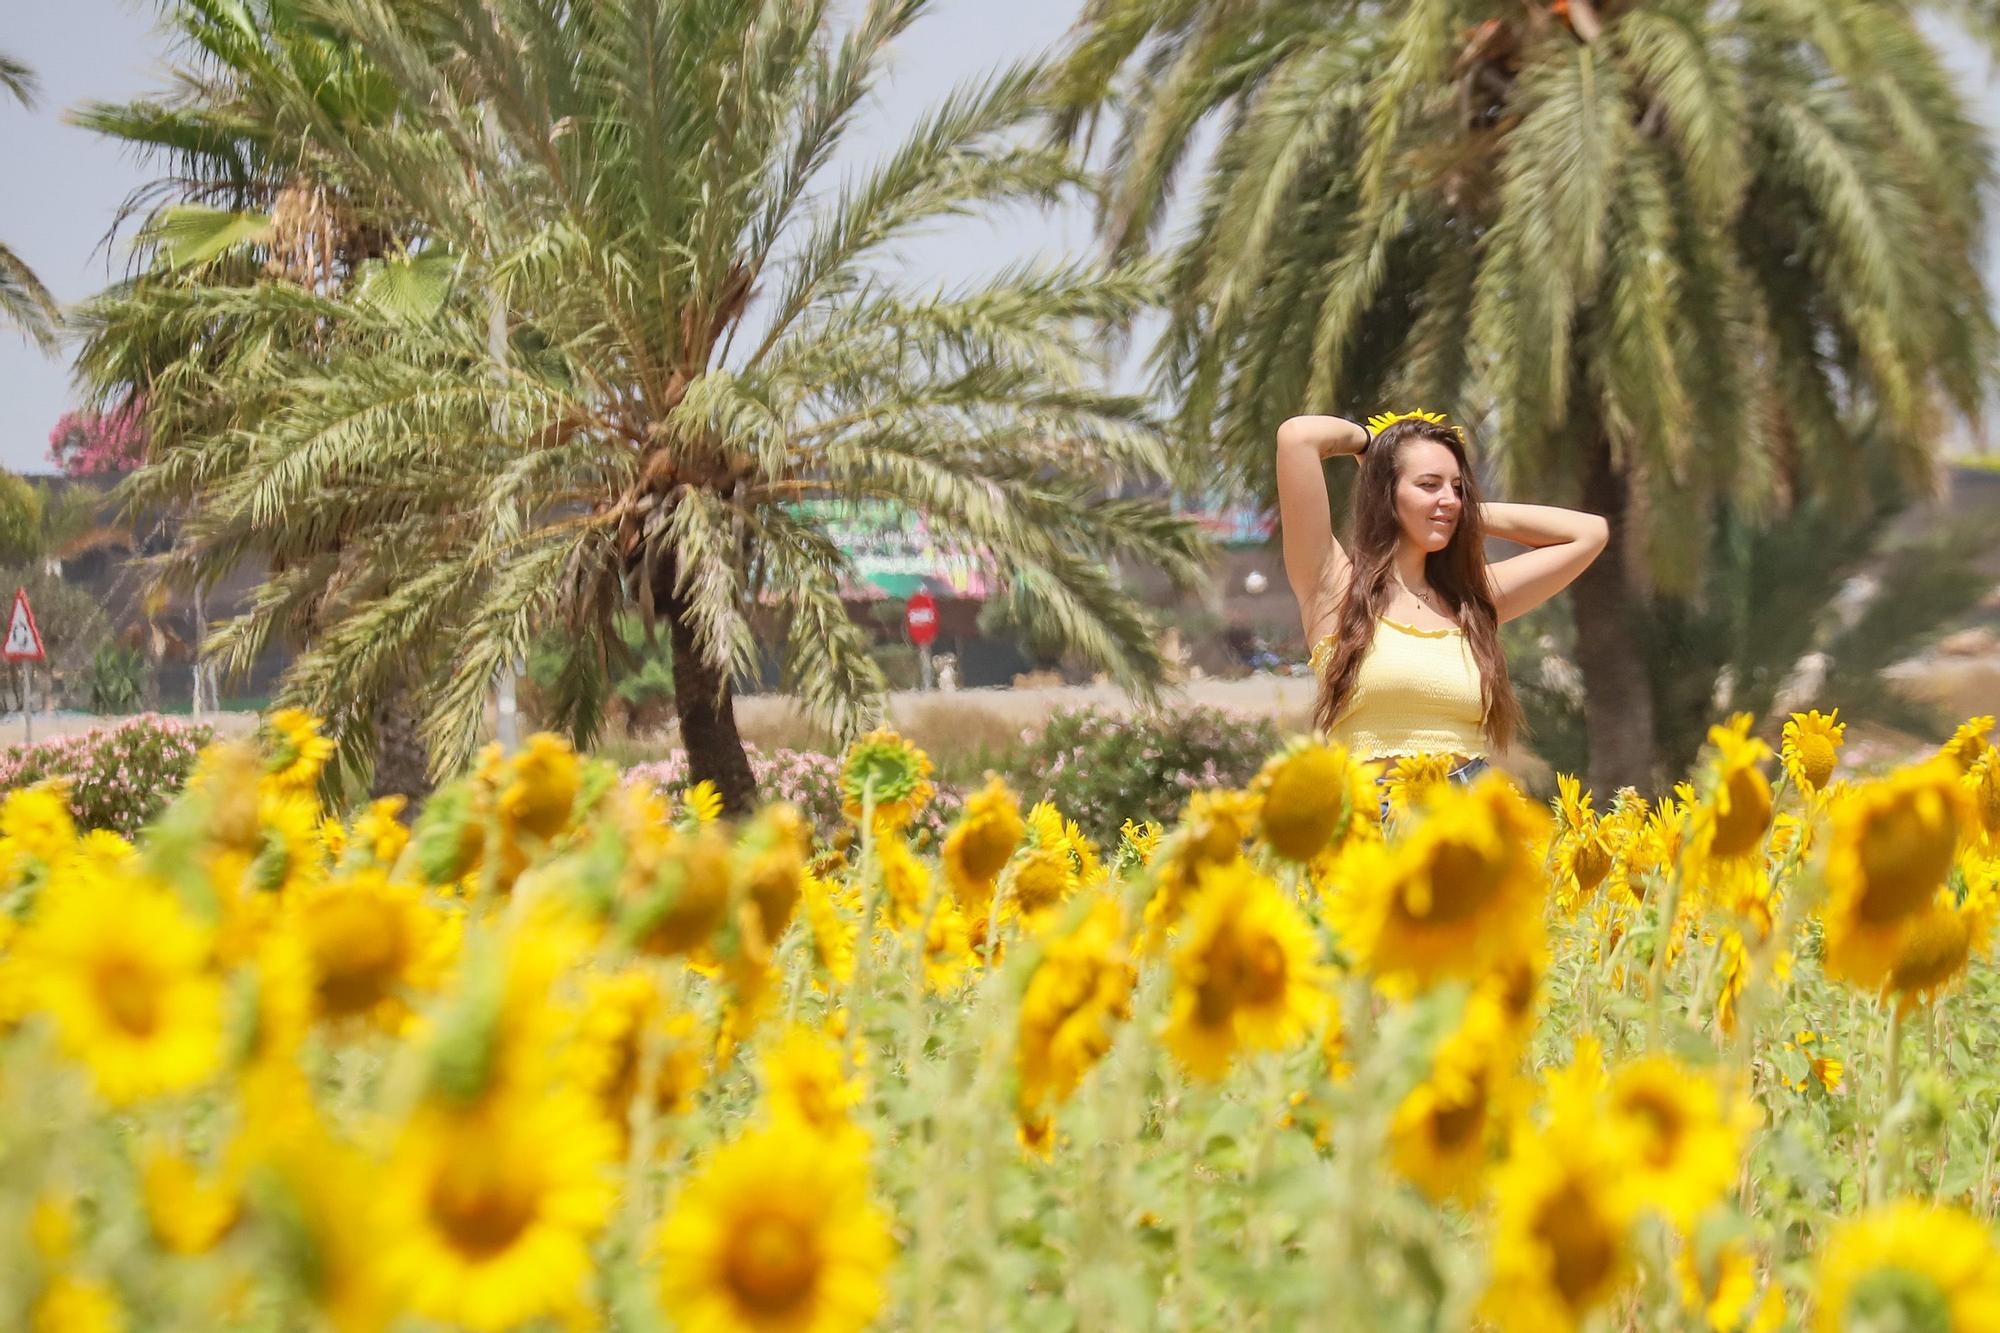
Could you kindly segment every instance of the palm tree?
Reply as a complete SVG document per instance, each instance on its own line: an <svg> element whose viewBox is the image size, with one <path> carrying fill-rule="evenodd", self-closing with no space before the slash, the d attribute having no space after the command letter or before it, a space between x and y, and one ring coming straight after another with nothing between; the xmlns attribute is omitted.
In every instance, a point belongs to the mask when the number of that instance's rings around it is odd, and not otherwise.
<svg viewBox="0 0 2000 1333"><path fill-rule="evenodd" d="M1572 592L1595 787L1604 790L1654 777L1657 729L1642 635L1658 600L1697 588L1709 515L1723 503L1748 516L1816 494L1860 512L1865 465L1881 452L1921 484L1944 412L1978 409L1995 340L1978 256L1991 154L1967 103L1918 27L1917 7L1872 0L1505 4L1427 0L1389 8L1332 0L1091 0L1062 79L1071 136L1113 124L1103 230L1114 254L1137 253L1156 235L1209 112L1223 118L1186 234L1172 247L1171 320L1155 355L1186 432L1269 495L1269 438L1290 413L1421 403L1486 426L1502 484L1605 514L1620 538Z"/></svg>
<svg viewBox="0 0 2000 1333"><path fill-rule="evenodd" d="M60 315L57 303L31 269L4 241L0 241L0 318L13 325L46 351L52 351L56 344L55 327ZM24 107L32 109L38 92L38 82L31 68L4 52L0 52L0 90L13 96Z"/></svg>
<svg viewBox="0 0 2000 1333"><path fill-rule="evenodd" d="M141 251L152 263L80 311L79 377L124 415L143 415L153 457L176 462L129 479L120 493L129 517L175 530L202 504L216 453L183 450L190 441L216 442L269 406L220 390L226 367L281 346L310 356L325 332L310 320L256 322L167 315L186 287L267 282L325 295L345 292L416 238L415 226L362 175L342 175L340 164L315 148L306 120L336 133L359 120L393 113L393 91L373 67L315 25L295 0L262 0L254 6L185 0L167 12L183 55L174 93L121 104L88 103L72 114L74 122L119 141L166 171L128 198L122 216L140 218ZM295 536L284 553L256 543L198 552L180 542L160 566L191 584L198 625L206 590L242 561L261 557L280 578L315 570L321 598L297 601L284 628L287 639L309 644L323 628L325 601L359 557L340 528L322 528ZM350 786L366 775L374 794L427 792L427 762L409 689L391 687L349 723L342 760Z"/></svg>
<svg viewBox="0 0 2000 1333"><path fill-rule="evenodd" d="M875 0L842 32L819 4L780 0L628 0L551 10L530 0L322 0L312 29L380 75L391 114L347 121L320 113L311 85L280 77L259 86L330 179L369 184L353 225L388 227L398 244L339 289L245 279L243 254L265 224L181 212L215 241L92 310L105 341L200 345L199 331L227 328L234 352L177 361L181 401L233 404L229 428L190 435L136 475L134 485L200 497L184 534L184 568L197 575L255 550L288 564L216 642L243 661L310 602L324 627L289 677L288 695L351 728L365 702L411 674L426 683L432 761L441 771L469 753L492 681L550 624L567 633L559 720L582 740L594 734L618 613L635 609L665 632L690 767L740 810L755 790L735 726L732 683L754 665L750 612L762 603L786 612L786 672L817 721L848 735L874 718L884 681L839 593L852 568L808 505L883 499L921 509L936 532L980 553L1080 653L1147 695L1161 672L1154 626L1105 568L1112 558L1149 562L1188 585L1202 554L1193 529L1154 500L1105 498L1164 469L1165 448L1140 399L1103 390L1096 328L1132 318L1158 292L1147 268L1018 267L951 291L915 292L894 280L894 244L928 223L998 202L1047 200L1082 183L1068 159L1033 131L1046 106L1042 71L1013 67L950 97L860 178L832 184L827 171L892 44L925 7L916 0ZM338 565L320 543L344 534Z"/></svg>

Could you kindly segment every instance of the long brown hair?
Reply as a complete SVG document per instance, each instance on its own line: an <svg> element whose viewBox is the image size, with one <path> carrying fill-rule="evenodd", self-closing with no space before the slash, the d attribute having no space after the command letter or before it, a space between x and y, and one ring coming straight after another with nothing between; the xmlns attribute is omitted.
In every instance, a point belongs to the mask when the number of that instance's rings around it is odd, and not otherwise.
<svg viewBox="0 0 2000 1333"><path fill-rule="evenodd" d="M1522 725L1522 711L1511 684L1499 638L1497 610L1486 566L1477 484L1460 433L1451 427L1408 418L1388 426L1362 455L1360 477L1353 494L1353 533L1349 551L1351 567L1336 619L1331 653L1321 677L1314 721L1321 732L1329 731L1345 709L1389 598L1399 528L1395 500L1401 454L1411 442L1428 439L1449 449L1460 467L1464 490L1460 518L1446 547L1425 556L1425 581L1446 601L1468 644L1481 675L1484 729L1493 748L1505 749Z"/></svg>

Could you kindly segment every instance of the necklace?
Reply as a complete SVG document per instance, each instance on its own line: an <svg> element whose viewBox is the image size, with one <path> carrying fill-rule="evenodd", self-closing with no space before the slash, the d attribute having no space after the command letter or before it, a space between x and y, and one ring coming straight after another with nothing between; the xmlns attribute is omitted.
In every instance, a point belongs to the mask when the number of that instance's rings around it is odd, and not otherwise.
<svg viewBox="0 0 2000 1333"><path fill-rule="evenodd" d="M1447 613L1431 599L1436 595L1433 591L1427 588L1422 593L1410 588L1397 571L1395 576L1399 585L1407 593L1417 600L1428 609L1439 615L1449 619Z"/></svg>

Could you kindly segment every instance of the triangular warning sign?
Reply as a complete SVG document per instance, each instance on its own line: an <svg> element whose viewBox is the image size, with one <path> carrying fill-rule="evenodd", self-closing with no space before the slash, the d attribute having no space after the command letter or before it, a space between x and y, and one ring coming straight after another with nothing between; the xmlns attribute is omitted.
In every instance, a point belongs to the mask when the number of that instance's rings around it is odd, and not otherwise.
<svg viewBox="0 0 2000 1333"><path fill-rule="evenodd" d="M44 647L25 590L17 588L5 638L4 647L0 647L0 656L10 661L45 661Z"/></svg>

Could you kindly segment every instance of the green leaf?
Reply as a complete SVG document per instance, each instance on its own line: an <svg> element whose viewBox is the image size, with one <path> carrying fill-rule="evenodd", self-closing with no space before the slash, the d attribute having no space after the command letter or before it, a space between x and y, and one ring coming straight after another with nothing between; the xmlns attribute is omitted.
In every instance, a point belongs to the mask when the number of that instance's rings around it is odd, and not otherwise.
<svg viewBox="0 0 2000 1333"><path fill-rule="evenodd" d="M223 210L193 205L177 205L163 211L149 232L168 264L174 267L190 267L204 264L232 250L268 243L272 233L272 220L269 214Z"/></svg>
<svg viewBox="0 0 2000 1333"><path fill-rule="evenodd" d="M361 266L354 297L390 320L421 322L437 317L449 299L462 263L457 255L441 249L414 254L367 261Z"/></svg>

